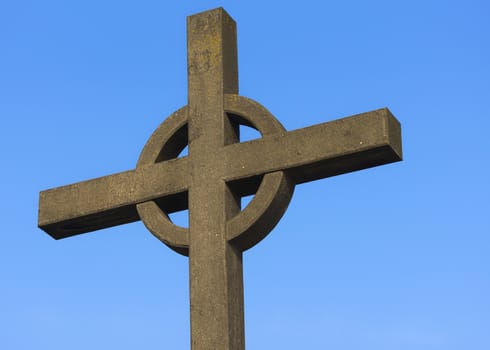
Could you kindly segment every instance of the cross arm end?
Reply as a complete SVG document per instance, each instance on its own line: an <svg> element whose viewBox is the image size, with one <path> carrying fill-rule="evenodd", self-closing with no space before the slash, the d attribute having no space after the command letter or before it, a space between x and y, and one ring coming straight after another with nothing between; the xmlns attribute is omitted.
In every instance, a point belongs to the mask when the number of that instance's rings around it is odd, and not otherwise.
<svg viewBox="0 0 490 350"><path fill-rule="evenodd" d="M42 191L39 194L38 227L56 239L66 238L71 236L138 220L138 216L132 198L130 190L134 181L134 170L120 173Z"/></svg>
<svg viewBox="0 0 490 350"><path fill-rule="evenodd" d="M302 183L402 160L401 125L386 107L372 111L304 128L291 131L281 135L276 135L240 144L235 144L228 147L225 155L229 164L230 174L225 180L234 182L243 179L254 178L258 175L279 170L286 171L296 183Z"/></svg>

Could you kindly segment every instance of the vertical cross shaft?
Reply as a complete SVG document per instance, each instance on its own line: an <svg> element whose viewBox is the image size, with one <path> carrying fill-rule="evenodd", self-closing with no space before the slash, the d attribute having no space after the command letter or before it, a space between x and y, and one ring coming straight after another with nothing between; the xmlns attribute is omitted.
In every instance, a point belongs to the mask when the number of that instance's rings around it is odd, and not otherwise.
<svg viewBox="0 0 490 350"><path fill-rule="evenodd" d="M190 276L191 332L192 350L244 350L243 282L242 271L242 252L234 249L226 239L226 221L240 211L240 199L233 194L222 179L222 160L217 151L227 144L238 142L238 128L229 121L224 110L224 94L238 94L236 27L232 18L221 8L188 17L187 27L188 71L188 88L189 152L194 160L191 167L191 183L189 187L189 213L190 247L189 256Z"/></svg>

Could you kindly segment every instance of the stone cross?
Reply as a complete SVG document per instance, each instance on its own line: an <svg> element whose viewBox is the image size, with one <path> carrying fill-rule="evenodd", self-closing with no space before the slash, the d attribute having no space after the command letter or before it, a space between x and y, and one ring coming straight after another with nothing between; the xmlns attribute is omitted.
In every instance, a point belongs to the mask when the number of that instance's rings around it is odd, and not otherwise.
<svg viewBox="0 0 490 350"><path fill-rule="evenodd" d="M175 112L158 127L144 147L135 169L40 192L38 226L57 239L131 222L141 219L150 232L175 251L189 257L190 283L191 341L193 350L244 350L244 332L242 252L256 244L271 231L285 211L297 184L401 160L401 125L386 108L289 132L259 103L238 94L236 23L221 7L191 16L187 18L188 84L188 104ZM169 218L168 213L189 209L189 229L174 225ZM260 139L239 143L239 125L251 126L261 133ZM256 194L247 207L241 210L240 197ZM187 145L189 156L177 157Z"/></svg>

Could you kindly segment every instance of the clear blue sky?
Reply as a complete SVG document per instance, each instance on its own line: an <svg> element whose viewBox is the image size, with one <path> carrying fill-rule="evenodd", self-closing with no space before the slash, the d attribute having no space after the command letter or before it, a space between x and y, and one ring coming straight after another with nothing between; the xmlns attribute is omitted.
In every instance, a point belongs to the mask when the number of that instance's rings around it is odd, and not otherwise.
<svg viewBox="0 0 490 350"><path fill-rule="evenodd" d="M159 123L187 101L185 16L222 5L238 23L240 93L261 102L290 130L388 106L402 123L405 161L297 186L291 205L280 223L266 239L244 255L247 349L310 349L375 350L490 349L490 141L490 7L486 1L303 1L299 2L231 1L4 1L0 6L0 86L1 146L0 349L189 349L188 261L167 248L145 230L141 222L56 241L37 228L38 194L41 190L134 168L142 147Z"/></svg>

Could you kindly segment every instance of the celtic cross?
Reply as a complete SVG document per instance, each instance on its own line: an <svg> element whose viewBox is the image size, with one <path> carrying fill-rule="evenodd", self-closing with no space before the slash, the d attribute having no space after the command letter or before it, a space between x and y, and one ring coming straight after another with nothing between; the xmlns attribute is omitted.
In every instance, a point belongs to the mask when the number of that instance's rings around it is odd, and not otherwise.
<svg viewBox="0 0 490 350"><path fill-rule="evenodd" d="M189 257L191 330L192 350L244 350L242 252L256 244L270 232L284 213L297 184L401 160L401 126L386 108L289 132L261 105L238 94L236 27L234 20L221 8L187 17L188 80L188 104L175 112L158 127L145 146L137 163L136 169L40 192L39 209L39 227L57 239L131 222L141 219L150 232L175 251ZM239 143L239 125L252 127L261 133L260 139ZM167 214L189 209L189 228L173 225ZM240 197L256 194L247 207L241 210ZM187 145L188 156L177 157Z"/></svg>

